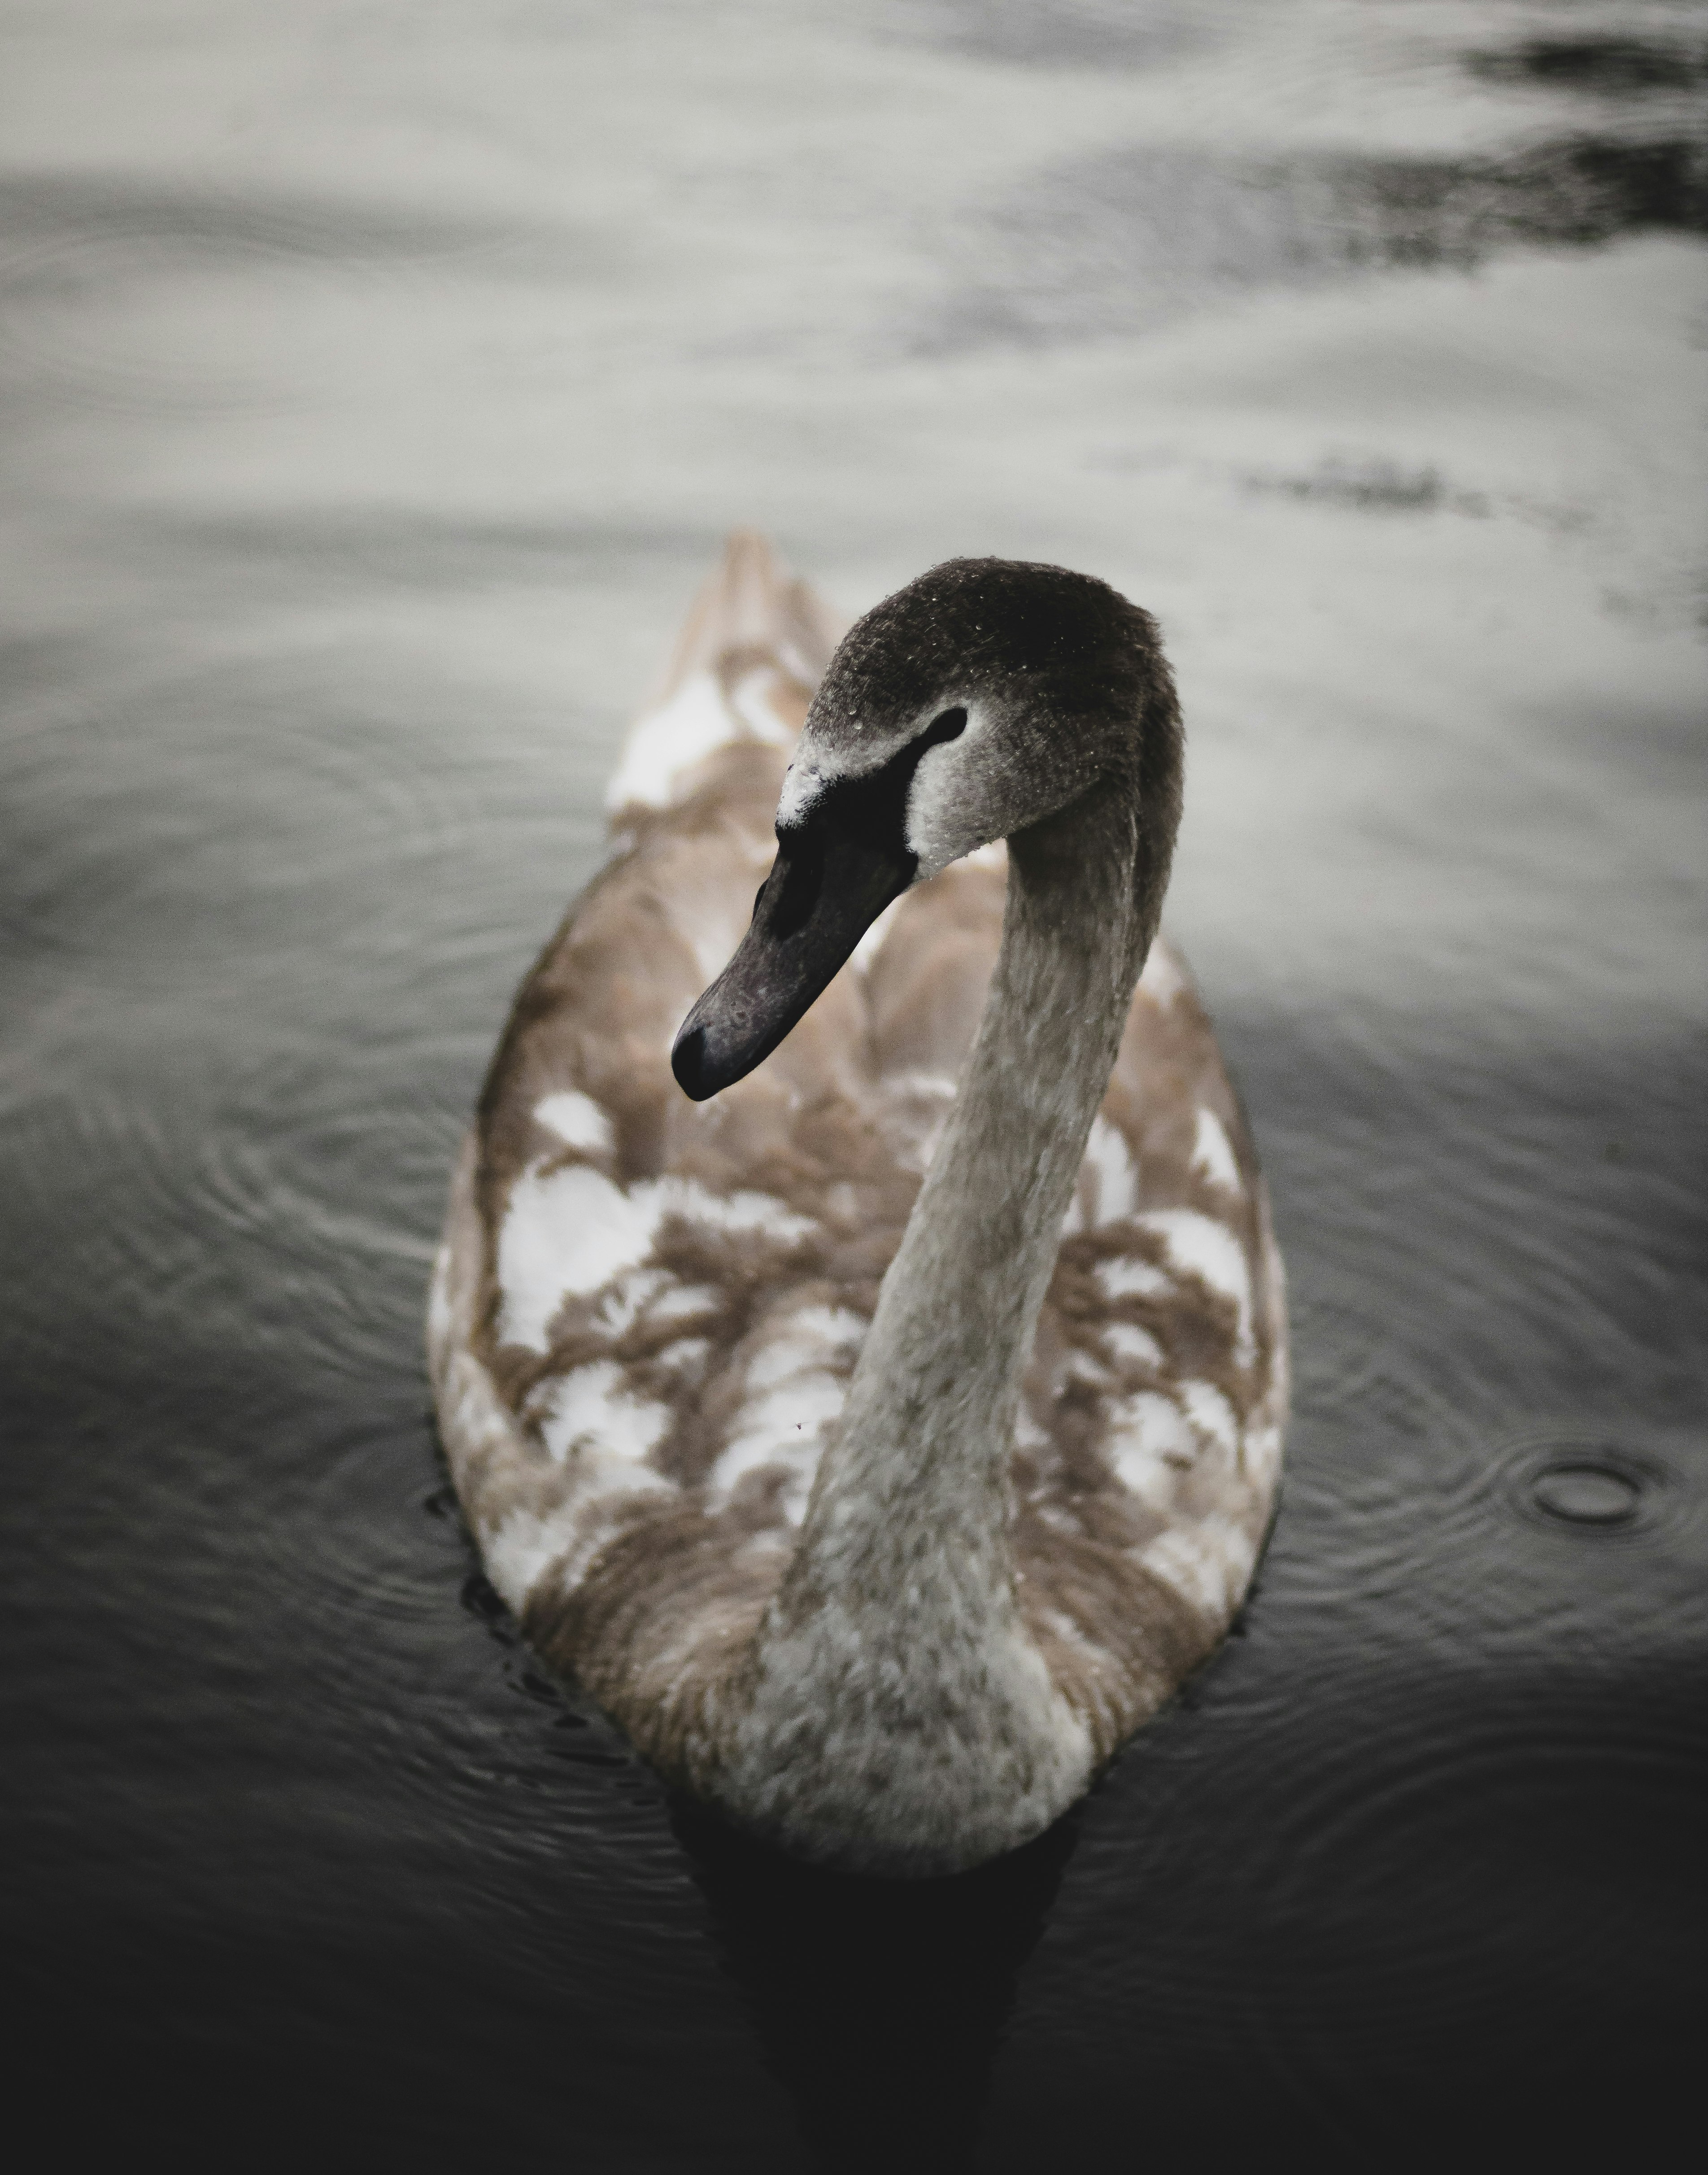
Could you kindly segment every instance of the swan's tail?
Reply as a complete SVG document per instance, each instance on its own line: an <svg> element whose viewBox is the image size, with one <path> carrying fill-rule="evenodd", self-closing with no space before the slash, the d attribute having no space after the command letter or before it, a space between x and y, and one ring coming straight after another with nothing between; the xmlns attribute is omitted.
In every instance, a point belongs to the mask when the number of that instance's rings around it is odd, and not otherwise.
<svg viewBox="0 0 1708 2175"><path fill-rule="evenodd" d="M767 539L753 530L737 529L727 537L720 562L695 597L651 708L664 702L695 673L713 670L731 653L773 652L794 675L815 688L846 626L802 579L788 575Z"/></svg>
<svg viewBox="0 0 1708 2175"><path fill-rule="evenodd" d="M721 561L695 598L664 675L632 728L606 799L610 808L670 805L688 793L706 758L732 741L755 740L781 746L791 744L845 625L805 582L785 573L765 537L739 529L727 537Z"/></svg>

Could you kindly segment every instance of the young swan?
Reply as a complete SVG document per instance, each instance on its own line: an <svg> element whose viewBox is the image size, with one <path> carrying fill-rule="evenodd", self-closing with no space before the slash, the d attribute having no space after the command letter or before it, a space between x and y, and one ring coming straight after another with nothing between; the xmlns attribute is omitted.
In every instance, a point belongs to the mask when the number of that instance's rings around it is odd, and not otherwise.
<svg viewBox="0 0 1708 2175"><path fill-rule="evenodd" d="M671 1063L696 1109L660 1099L656 1031L703 930L713 864L740 879L756 857L738 815L759 778L751 736L702 746L525 984L488 1085L442 1255L431 1342L447 1446L494 1576L545 1654L576 1673L667 1776L803 1857L869 1872L919 1876L960 1870L1028 1841L1061 1813L1221 1636L1249 1581L1273 1499L1285 1397L1285 1314L1261 1175L1204 1017L1178 964L1153 943L1179 812L1182 740L1173 685L1150 618L1098 581L1047 566L964 560L937 567L868 613L830 659L781 784L774 860L734 956L682 1021ZM756 670L784 671L782 637L720 653L726 708L751 718ZM950 866L1006 839L1007 892L992 968L995 870ZM944 1123L943 1080L908 1062L926 1046L959 1062L959 1088ZM929 1157L897 1244L897 1210ZM626 1028L619 1060L598 1039Z"/></svg>

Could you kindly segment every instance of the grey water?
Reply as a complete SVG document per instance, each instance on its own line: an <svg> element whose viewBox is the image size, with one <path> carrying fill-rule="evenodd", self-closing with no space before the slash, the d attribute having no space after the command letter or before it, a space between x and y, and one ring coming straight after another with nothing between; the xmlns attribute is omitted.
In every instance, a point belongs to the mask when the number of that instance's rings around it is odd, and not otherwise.
<svg viewBox="0 0 1708 2175"><path fill-rule="evenodd" d="M1329 2167L1639 2146L1679 2104L1700 2057L1708 1770L1703 374L1708 17L1662 0L434 0L8 3L0 13L0 1309L8 2134L32 2107L63 2158L164 2144L187 2167L558 2165L611 2171L1225 2167L1291 2147ZM694 587L735 524L756 525L848 612L957 551L1052 559L1101 574L1160 616L1191 735L1187 816L1170 906L1250 1104L1290 1272L1298 1380L1282 1512L1239 1634L1050 1837L966 1881L887 1888L802 1873L674 1806L595 1713L536 1668L481 1576L443 1480L419 1349L425 1283L450 1164L512 987L600 853L602 780Z"/></svg>

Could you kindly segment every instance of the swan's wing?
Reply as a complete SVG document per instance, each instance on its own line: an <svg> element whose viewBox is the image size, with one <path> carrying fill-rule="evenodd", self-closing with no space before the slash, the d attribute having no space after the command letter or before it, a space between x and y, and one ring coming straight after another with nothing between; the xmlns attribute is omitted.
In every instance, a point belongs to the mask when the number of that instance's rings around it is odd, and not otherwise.
<svg viewBox="0 0 1708 2175"><path fill-rule="evenodd" d="M1285 1418L1288 1361L1283 1282L1256 1153L1202 1002L1179 953L1160 939L1147 960L1105 1101L1093 1126L1028 1370L1015 1458L1017 1549L1026 1615L1058 1679L1109 1746L1172 1690L1223 1632L1245 1592L1271 1516ZM1006 872L999 849L962 864L897 904L867 980L885 1125L900 1159L923 1171L951 1107L1000 943Z"/></svg>
<svg viewBox="0 0 1708 2175"><path fill-rule="evenodd" d="M1112 1744L1164 1698L1223 1633L1245 1593L1272 1514L1287 1406L1285 1292L1256 1153L1201 1001L1177 952L1160 941L1147 962L1108 1095L1093 1129L1033 1354L1016 1462L1018 1553L1028 1617L1059 1682Z"/></svg>
<svg viewBox="0 0 1708 2175"><path fill-rule="evenodd" d="M748 1625L774 1583L918 1182L891 1154L877 1120L860 968L847 968L767 1064L708 1104L691 1104L674 1083L668 1054L680 1017L732 953L774 852L773 818L784 762L836 630L803 587L785 582L754 540L737 540L696 610L657 701L636 726L612 791L616 850L523 985L495 1058L457 1183L436 1286L429 1339L447 1454L491 1577L540 1645L598 1690L606 1678L670 1708L669 1686L645 1687L648 1670L681 1673L670 1627L697 1648Z"/></svg>

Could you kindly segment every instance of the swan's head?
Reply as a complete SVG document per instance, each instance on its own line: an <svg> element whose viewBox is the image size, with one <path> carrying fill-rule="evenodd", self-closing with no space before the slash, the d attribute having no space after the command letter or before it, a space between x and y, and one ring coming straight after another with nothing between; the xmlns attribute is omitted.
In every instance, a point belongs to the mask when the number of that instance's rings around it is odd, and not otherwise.
<svg viewBox="0 0 1708 2175"><path fill-rule="evenodd" d="M813 701L778 801L777 860L756 902L752 923L729 966L690 1012L674 1044L673 1070L686 1093L701 1101L745 1076L773 1050L816 1001L880 913L903 892L969 853L1056 815L1101 783L1119 783L1141 795L1147 738L1177 734L1172 687L1151 619L1101 581L1053 567L990 559L952 561L933 569L865 614L843 639Z"/></svg>

